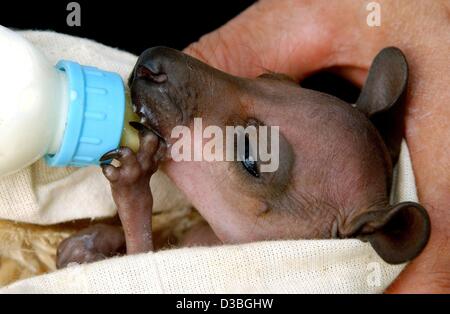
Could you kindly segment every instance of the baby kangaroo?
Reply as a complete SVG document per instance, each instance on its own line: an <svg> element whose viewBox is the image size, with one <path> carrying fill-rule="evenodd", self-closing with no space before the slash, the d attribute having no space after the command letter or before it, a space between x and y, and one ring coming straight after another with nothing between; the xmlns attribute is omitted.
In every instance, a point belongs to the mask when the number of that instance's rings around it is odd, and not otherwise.
<svg viewBox="0 0 450 314"><path fill-rule="evenodd" d="M125 246L128 254L146 252L153 249L151 224L152 210L152 196L149 186L150 179L159 164L185 194L209 225L196 238L205 244L215 237L215 243L241 243L266 240L292 239L356 238L369 242L380 256L389 263L403 263L417 256L426 245L430 232L430 222L427 212L420 204L409 202L389 205L393 166L398 159L403 132L403 103L407 88L408 68L405 56L399 49L392 47L383 49L374 59L365 84L356 104L348 104L333 96L302 88L288 77L278 74L266 74L254 79L236 77L220 71L176 50L161 47L146 50L140 57L130 77L129 84L135 111L142 118L141 123L132 124L140 131L141 146L137 155L125 147L106 154L104 160L116 159L121 163L118 167L108 164L103 165L104 176L109 180L123 228L101 225L92 227L64 241L58 251L58 266L63 267L72 262L80 263L98 260L114 255ZM227 126L279 126L279 164L276 171L268 172L261 171L263 164L247 143L241 161L173 161L169 152L178 139L171 136L174 127L185 126L195 130L194 118L202 118L203 128L213 125L225 130ZM194 146L198 138L193 137Z"/></svg>

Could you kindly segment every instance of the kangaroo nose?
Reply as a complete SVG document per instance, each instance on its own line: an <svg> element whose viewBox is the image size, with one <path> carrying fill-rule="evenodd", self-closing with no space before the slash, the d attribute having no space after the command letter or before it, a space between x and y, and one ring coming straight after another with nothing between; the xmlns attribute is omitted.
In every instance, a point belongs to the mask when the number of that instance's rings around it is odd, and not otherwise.
<svg viewBox="0 0 450 314"><path fill-rule="evenodd" d="M168 76L163 70L161 64L151 60L146 60L138 64L136 69L135 76L136 78L146 80L155 83L160 84L164 83L168 80Z"/></svg>

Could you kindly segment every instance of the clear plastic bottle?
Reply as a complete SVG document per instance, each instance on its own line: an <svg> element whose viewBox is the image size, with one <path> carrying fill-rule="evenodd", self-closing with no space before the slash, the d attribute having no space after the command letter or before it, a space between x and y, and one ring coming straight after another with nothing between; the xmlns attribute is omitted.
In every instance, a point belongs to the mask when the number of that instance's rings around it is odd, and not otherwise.
<svg viewBox="0 0 450 314"><path fill-rule="evenodd" d="M137 117L133 112L122 79L118 74L64 60L53 66L39 50L15 32L0 26L0 177L18 171L44 157L49 165L54 167L96 165L103 154L121 145L128 146L136 151L139 144L137 133L127 125L129 121L138 121Z"/></svg>

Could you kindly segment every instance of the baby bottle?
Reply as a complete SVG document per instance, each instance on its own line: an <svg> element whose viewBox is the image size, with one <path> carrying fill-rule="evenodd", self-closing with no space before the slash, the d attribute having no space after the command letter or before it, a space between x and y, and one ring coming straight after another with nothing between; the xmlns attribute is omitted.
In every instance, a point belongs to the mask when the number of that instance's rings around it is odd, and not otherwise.
<svg viewBox="0 0 450 314"><path fill-rule="evenodd" d="M49 165L55 167L74 166L78 167L96 165L103 154L122 145L136 150L139 144L137 132L128 126L129 121L138 120L130 108L130 102L122 80L118 74L79 64L73 61L61 60L54 66L46 59L44 55L18 34L0 25L0 177L18 171L44 157Z"/></svg>

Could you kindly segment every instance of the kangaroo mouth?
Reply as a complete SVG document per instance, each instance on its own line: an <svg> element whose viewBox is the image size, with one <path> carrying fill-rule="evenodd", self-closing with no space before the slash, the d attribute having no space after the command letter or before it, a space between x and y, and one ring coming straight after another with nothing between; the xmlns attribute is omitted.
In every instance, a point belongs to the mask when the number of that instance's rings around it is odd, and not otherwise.
<svg viewBox="0 0 450 314"><path fill-rule="evenodd" d="M141 124L154 133L161 139L165 141L166 141L166 139L161 133L159 124L155 118L150 118L154 116L153 115L149 116L145 114L140 110L141 106L136 105L133 101L132 106L133 112L140 118L139 123Z"/></svg>
<svg viewBox="0 0 450 314"><path fill-rule="evenodd" d="M183 125L187 125L183 111L172 99L173 99L167 89L158 87L160 86L145 81L135 80L130 89L131 92L132 106L133 111L140 117L140 123L151 130L167 143L170 143L172 131L176 126Z"/></svg>

